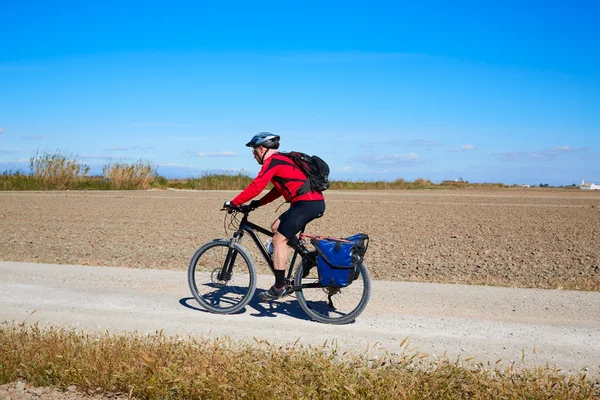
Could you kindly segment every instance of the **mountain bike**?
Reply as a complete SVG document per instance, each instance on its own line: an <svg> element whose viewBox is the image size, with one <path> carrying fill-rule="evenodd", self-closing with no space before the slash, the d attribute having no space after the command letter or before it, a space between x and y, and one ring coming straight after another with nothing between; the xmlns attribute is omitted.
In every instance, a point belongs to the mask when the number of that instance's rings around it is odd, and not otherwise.
<svg viewBox="0 0 600 400"><path fill-rule="evenodd" d="M200 305L210 312L222 314L231 314L239 312L247 305L255 294L257 277L255 264L250 254L241 244L243 238L246 234L250 237L274 275L274 266L272 256L258 236L257 232L270 237L274 235L271 231L249 221L248 217L252 209L247 206L241 206L229 210L225 217L225 231L228 226L234 231L230 239L223 238L215 239L204 244L194 254L188 267L188 281L191 292ZM363 262L358 265L355 280L347 287L326 287L319 283L318 269L316 265L317 251L308 248L309 241L304 233L304 226L297 240L290 240L288 244L294 251L289 265L286 270L286 284L288 293L294 295L302 309L315 321L332 324L344 324L354 321L366 307L371 295L371 276L367 265ZM294 272L296 261L298 265Z"/></svg>

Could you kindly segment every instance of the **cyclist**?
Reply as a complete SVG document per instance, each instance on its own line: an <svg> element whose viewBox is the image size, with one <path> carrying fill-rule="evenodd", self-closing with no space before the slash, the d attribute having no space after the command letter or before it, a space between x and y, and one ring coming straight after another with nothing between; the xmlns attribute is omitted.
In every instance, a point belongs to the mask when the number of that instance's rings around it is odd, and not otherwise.
<svg viewBox="0 0 600 400"><path fill-rule="evenodd" d="M325 209L324 197L320 192L312 191L305 175L296 167L291 159L278 152L280 136L264 131L253 136L246 146L251 147L254 158L262 167L256 178L238 196L224 204L224 208L237 207L252 199L261 193L269 182L273 182L273 189L260 199L251 201L249 205L253 209L268 204L281 196L291 204L289 209L285 212L272 224L271 228L274 234L272 241L274 249L273 254L273 260L275 272L275 284L267 291L262 293L258 296L264 301L277 299L286 295L285 274L288 257L287 243L297 241L296 234L300 232L306 224L324 213Z"/></svg>

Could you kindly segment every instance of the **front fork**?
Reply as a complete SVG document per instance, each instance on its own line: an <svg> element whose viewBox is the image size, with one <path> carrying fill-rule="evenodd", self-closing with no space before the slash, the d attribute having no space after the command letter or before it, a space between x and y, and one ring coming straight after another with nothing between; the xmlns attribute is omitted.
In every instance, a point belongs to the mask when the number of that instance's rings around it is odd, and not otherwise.
<svg viewBox="0 0 600 400"><path fill-rule="evenodd" d="M231 278L233 269L238 253L235 249L235 243L240 242L243 235L243 232L235 232L232 239L229 241L229 245L227 255L220 272L217 277L218 280L228 282Z"/></svg>

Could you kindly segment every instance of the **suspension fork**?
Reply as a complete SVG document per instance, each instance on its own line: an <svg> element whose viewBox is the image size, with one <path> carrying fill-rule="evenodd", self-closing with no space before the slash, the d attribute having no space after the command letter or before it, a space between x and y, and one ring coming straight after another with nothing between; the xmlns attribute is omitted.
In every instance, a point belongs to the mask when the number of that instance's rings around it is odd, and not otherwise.
<svg viewBox="0 0 600 400"><path fill-rule="evenodd" d="M224 262L222 268L217 277L218 281L227 281L231 280L233 267L239 251L235 250L235 243L240 242L243 236L243 231L238 231L233 234L233 238L229 242L228 251Z"/></svg>

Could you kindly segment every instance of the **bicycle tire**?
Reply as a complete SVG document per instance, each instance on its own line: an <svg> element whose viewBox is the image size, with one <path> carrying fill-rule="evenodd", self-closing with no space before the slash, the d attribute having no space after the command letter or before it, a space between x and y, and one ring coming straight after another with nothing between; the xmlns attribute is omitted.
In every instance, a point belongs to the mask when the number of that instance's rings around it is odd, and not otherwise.
<svg viewBox="0 0 600 400"><path fill-rule="evenodd" d="M247 305L254 295L256 288L256 270L250 254L238 243L234 243L233 249L236 255L232 277L226 281L218 281L217 276L224 263L230 243L228 239L216 239L203 245L194 253L188 268L188 283L192 294L201 306L212 313L223 314L231 314L239 312ZM209 260L209 255L214 257ZM198 268L201 264L202 268Z"/></svg>
<svg viewBox="0 0 600 400"><path fill-rule="evenodd" d="M329 324L345 324L353 322L364 310L370 299L372 287L372 281L370 272L366 264L362 263L359 267L359 276L353 283L346 287L342 288L329 288L325 287L313 288L301 288L302 283L313 283L318 282L317 266L313 266L307 275L303 277L306 266L302 262L295 273L295 281L297 289L295 293L298 301L301 307L310 317L316 321ZM347 300L348 294L353 298L358 299L356 305L350 305L351 300Z"/></svg>

